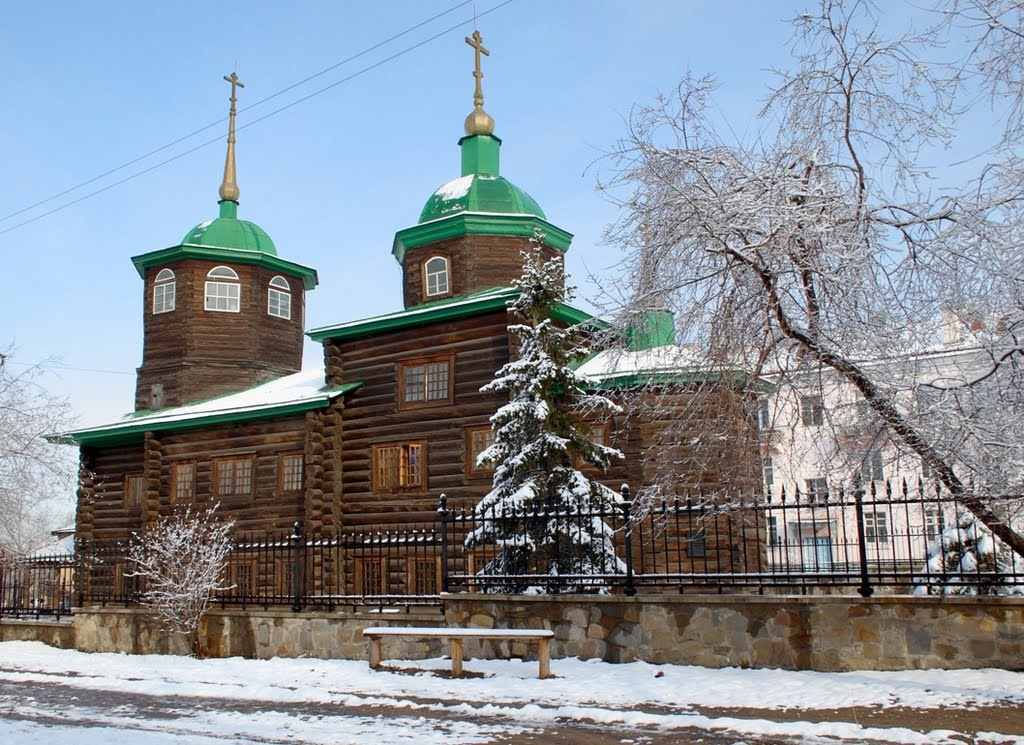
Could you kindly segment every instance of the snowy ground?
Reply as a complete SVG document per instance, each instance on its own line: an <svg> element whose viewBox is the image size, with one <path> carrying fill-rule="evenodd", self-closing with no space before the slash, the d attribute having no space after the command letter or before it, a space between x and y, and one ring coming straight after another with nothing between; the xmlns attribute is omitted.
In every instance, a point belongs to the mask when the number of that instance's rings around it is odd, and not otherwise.
<svg viewBox="0 0 1024 745"><path fill-rule="evenodd" d="M387 661L389 669L373 672L365 662L300 659L246 660L237 658L199 661L180 657L88 654L26 642L0 643L0 743L15 745L43 742L82 745L130 735L133 745L212 745L215 741L235 743L425 743L550 742L791 742L1024 743L1024 674L997 670L823 673L726 669L552 660L553 679L537 680L535 662L468 660L468 678L451 679L448 660ZM939 726L955 712L980 712L985 724L964 730Z"/></svg>

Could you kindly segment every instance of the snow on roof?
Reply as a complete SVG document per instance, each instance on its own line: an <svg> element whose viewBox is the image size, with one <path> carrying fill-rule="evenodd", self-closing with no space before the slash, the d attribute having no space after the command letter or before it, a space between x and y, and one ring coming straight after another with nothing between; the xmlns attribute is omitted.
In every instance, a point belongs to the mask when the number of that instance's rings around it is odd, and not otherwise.
<svg viewBox="0 0 1024 745"><path fill-rule="evenodd" d="M41 547L27 554L26 559L37 561L51 559L56 560L72 556L74 552L74 536L72 535Z"/></svg>
<svg viewBox="0 0 1024 745"><path fill-rule="evenodd" d="M463 197L468 193L473 181L474 175L470 174L453 180L441 186L435 191L435 195L447 200L458 199Z"/></svg>
<svg viewBox="0 0 1024 745"><path fill-rule="evenodd" d="M612 382L618 379L641 377L662 377L668 375L682 375L706 369L692 350L674 345L670 345L641 350L634 350L614 348L600 351L577 368L577 373L595 382Z"/></svg>
<svg viewBox="0 0 1024 745"><path fill-rule="evenodd" d="M325 370L321 367L284 376L237 393L222 396L193 404L150 412L130 413L115 420L71 431L66 434L77 440L89 439L89 435L103 434L108 435L129 431L170 429L174 425L202 422L214 418L229 417L293 406L323 404L359 385L355 384L329 389L324 386Z"/></svg>

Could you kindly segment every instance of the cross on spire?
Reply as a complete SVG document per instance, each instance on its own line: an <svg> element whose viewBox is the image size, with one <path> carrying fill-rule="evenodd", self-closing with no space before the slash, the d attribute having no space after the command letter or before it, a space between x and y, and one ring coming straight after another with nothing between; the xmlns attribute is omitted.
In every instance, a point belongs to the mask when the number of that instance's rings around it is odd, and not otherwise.
<svg viewBox="0 0 1024 745"><path fill-rule="evenodd" d="M238 79L237 73L233 71L230 76L223 76L224 80L231 84L231 91L229 117L229 129L227 143L227 152L225 165L224 178L219 190L219 194L222 202L237 202L240 192L237 183L235 160L235 126L237 95L237 87L245 88L244 84Z"/></svg>
<svg viewBox="0 0 1024 745"><path fill-rule="evenodd" d="M473 33L472 38L468 37L465 38L466 43L475 49L475 69L473 73L476 82L475 86L474 105L478 108L482 108L483 104L483 98L481 81L484 76L481 67L481 54L489 57L490 53L482 44L482 37L479 31L475 30Z"/></svg>

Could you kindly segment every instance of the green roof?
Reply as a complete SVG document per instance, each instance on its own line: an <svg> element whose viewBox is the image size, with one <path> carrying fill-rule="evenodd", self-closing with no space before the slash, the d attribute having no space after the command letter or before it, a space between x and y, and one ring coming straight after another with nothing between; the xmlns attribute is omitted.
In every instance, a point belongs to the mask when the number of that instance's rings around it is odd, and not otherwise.
<svg viewBox="0 0 1024 745"><path fill-rule="evenodd" d="M537 202L528 194L501 176L469 174L449 182L437 189L427 202L420 214L419 223L427 222L463 212L529 215L545 219L545 214Z"/></svg>
<svg viewBox="0 0 1024 745"><path fill-rule="evenodd" d="M459 298L443 300L409 308L395 313L329 326L317 328L306 333L314 342L329 339L342 340L368 336L450 320L455 320L507 309L509 301L518 297L519 291L513 288L497 287ZM606 327L605 323L585 312L565 304L559 304L552 312L551 317L572 325L590 322L597 326Z"/></svg>
<svg viewBox="0 0 1024 745"><path fill-rule="evenodd" d="M217 218L204 221L190 230L180 242L184 245L193 245L255 251L272 255L277 255L276 247L267 233L253 222L237 219L237 202L222 199L220 203L220 214Z"/></svg>

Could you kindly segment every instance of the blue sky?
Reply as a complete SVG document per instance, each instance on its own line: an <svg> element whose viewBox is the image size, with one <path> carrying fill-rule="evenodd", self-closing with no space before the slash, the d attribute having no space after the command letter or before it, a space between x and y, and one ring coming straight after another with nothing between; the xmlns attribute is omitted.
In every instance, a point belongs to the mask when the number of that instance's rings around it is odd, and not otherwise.
<svg viewBox="0 0 1024 745"><path fill-rule="evenodd" d="M400 270L390 253L394 232L415 222L426 199L439 185L459 175L458 137L472 105L472 52L462 39L472 31L474 4L453 0L369 3L15 3L6 8L0 30L0 86L7 104L0 116L0 218L226 117L229 87L221 77L236 68L245 85L239 107L246 106L447 9L453 11L429 25L239 116L240 126L461 22L462 27L238 133L239 217L255 221L273 237L281 256L318 268L321 284L308 296L307 329L400 309ZM686 69L715 73L723 86L717 98L723 116L741 137L748 130L771 79L769 68L786 65L790 18L811 2L515 0L478 20L491 57L484 60L486 106L503 141L502 174L537 198L551 221L576 235L566 263L586 308L600 281L615 281L616 248L602 245L602 230L617 214L595 189L597 173L591 166L623 133L630 108L673 88ZM14 341L21 365L57 356L63 364L43 381L52 391L70 397L83 425L131 410L136 366L142 361L142 283L129 260L132 255L175 245L193 225L215 215L224 155L225 122L130 168L0 224L0 346ZM215 137L219 142L26 226L8 228ZM477 0L474 8L482 15L503 0ZM307 341L306 365L318 363L319 350Z"/></svg>

